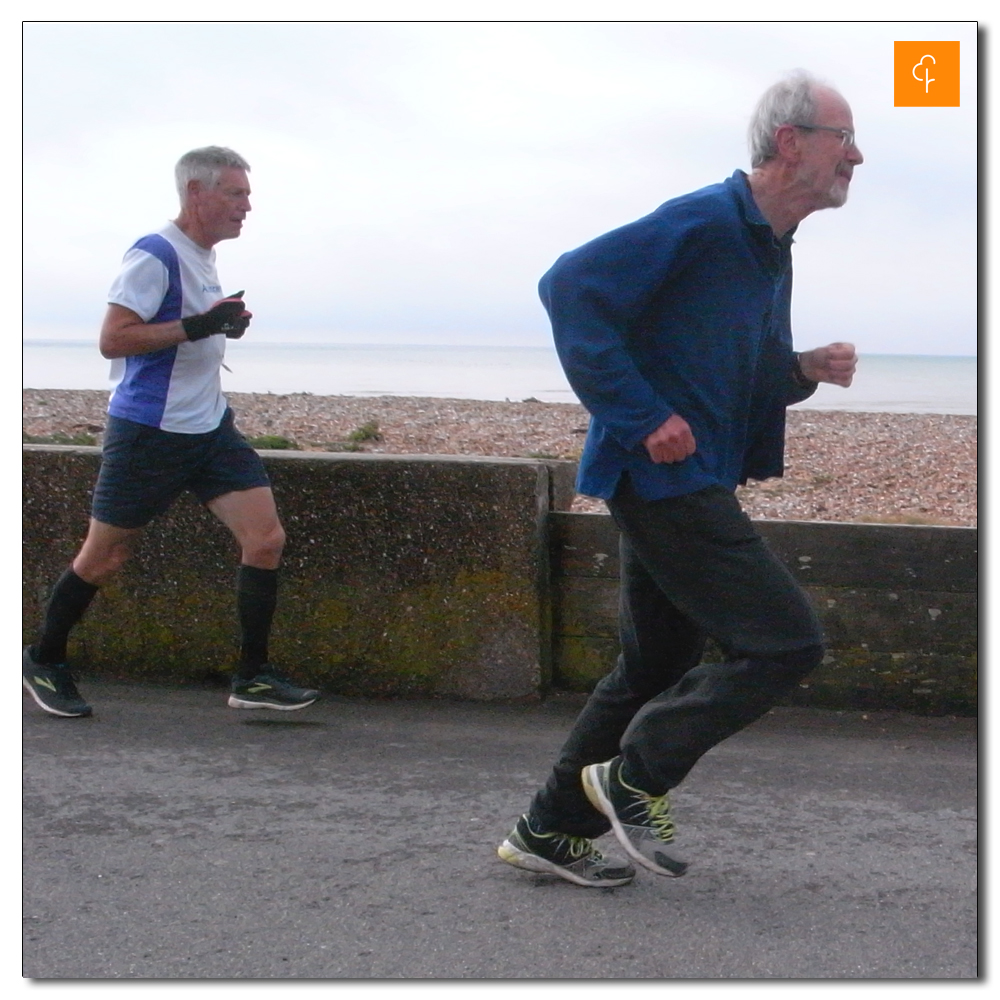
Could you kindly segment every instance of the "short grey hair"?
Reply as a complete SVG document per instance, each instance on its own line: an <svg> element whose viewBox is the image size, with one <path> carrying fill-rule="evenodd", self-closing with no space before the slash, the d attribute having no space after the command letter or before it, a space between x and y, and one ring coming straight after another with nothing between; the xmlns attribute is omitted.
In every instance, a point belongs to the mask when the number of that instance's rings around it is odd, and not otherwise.
<svg viewBox="0 0 1000 1000"><path fill-rule="evenodd" d="M222 170L227 167L249 171L250 167L246 160L233 150L225 147L211 146L191 150L182 156L175 167L175 177L178 194L182 204L186 202L188 183L192 180L198 180L206 187L212 187L217 184Z"/></svg>
<svg viewBox="0 0 1000 1000"><path fill-rule="evenodd" d="M777 147L774 136L778 127L785 124L813 124L817 109L815 94L817 89L834 89L801 69L793 72L769 88L761 97L751 118L748 130L748 138L751 166L756 168L777 155Z"/></svg>

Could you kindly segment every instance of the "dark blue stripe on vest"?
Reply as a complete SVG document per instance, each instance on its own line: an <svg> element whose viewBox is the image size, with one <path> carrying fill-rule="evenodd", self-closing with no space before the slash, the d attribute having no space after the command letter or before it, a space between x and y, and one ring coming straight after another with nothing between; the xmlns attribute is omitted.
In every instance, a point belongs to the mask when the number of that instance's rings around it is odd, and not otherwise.
<svg viewBox="0 0 1000 1000"><path fill-rule="evenodd" d="M160 426L165 408L177 347L173 346L156 352L126 357L124 377L114 393L109 410L112 415L154 427ZM141 250L157 258L166 268L168 275L168 287L160 307L148 323L161 323L181 319L182 295L179 264L176 251L172 244L162 236L155 234L139 239L131 249Z"/></svg>
<svg viewBox="0 0 1000 1000"><path fill-rule="evenodd" d="M148 322L159 323L181 319L182 295L179 264L176 250L170 242L160 235L154 234L142 238L135 243L131 249L141 250L155 257L163 263L168 273L168 288L160 307L156 314Z"/></svg>

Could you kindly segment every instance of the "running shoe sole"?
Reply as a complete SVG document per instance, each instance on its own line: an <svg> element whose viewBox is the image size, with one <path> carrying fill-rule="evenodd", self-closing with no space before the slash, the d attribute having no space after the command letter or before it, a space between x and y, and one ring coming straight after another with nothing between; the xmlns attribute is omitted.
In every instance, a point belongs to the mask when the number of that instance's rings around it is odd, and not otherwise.
<svg viewBox="0 0 1000 1000"><path fill-rule="evenodd" d="M292 711L304 708L312 704L319 699L318 697L300 703L292 704L282 704L274 702L251 701L242 699L236 695L230 695L228 702L228 707L239 709L269 709L283 711Z"/></svg>
<svg viewBox="0 0 1000 1000"><path fill-rule="evenodd" d="M497 850L500 859L515 867L535 873L555 875L581 886L599 888L613 887L627 884L632 881L633 876L619 879L587 880L567 869L533 853L522 850L506 839Z"/></svg>

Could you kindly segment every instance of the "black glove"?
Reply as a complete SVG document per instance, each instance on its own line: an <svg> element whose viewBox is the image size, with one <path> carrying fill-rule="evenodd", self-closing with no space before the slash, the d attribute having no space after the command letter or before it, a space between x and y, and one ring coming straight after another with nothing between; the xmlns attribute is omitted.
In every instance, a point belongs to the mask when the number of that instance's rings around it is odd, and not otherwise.
<svg viewBox="0 0 1000 1000"><path fill-rule="evenodd" d="M224 332L227 338L232 339L238 339L242 337L249 325L253 314L248 311L244 308L243 313L235 320L234 320ZM227 299L243 300L244 292L245 291L241 290L233 295L227 296Z"/></svg>
<svg viewBox="0 0 1000 1000"><path fill-rule="evenodd" d="M189 341L198 341L217 334L225 334L228 338L239 339L248 327L252 314L246 311L242 298L243 290L215 303L208 311L182 319L181 324Z"/></svg>

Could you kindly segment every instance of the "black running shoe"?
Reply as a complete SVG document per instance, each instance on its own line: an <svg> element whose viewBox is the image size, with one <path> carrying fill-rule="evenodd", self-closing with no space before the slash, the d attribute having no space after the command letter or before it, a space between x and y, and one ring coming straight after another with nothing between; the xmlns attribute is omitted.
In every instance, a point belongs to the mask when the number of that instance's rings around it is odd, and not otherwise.
<svg viewBox="0 0 1000 1000"><path fill-rule="evenodd" d="M316 701L319 697L319 691L296 686L288 678L276 673L269 664L265 664L259 673L250 679L234 677L228 703L229 707L241 709L269 709L289 711L304 708Z"/></svg>
<svg viewBox="0 0 1000 1000"><path fill-rule="evenodd" d="M26 647L23 652L22 665L22 676L23 686L42 709L51 714L61 717L86 717L92 714L91 706L85 702L79 693L69 670L64 664L54 665L36 663L31 657L30 648Z"/></svg>
<svg viewBox="0 0 1000 1000"><path fill-rule="evenodd" d="M608 762L590 765L582 770L582 780L585 793L592 804L611 821L615 836L630 857L652 871L665 876L682 876L690 865L678 855L675 843L675 826L671 817L669 795L654 796L628 785L620 775L622 757L617 757Z"/></svg>
<svg viewBox="0 0 1000 1000"><path fill-rule="evenodd" d="M629 883L637 873L632 865L615 859L606 859L588 838L566 835L558 832L538 833L531 828L527 815L523 815L508 838L498 848L499 858L514 866L532 872L556 875L579 885L591 887L613 887Z"/></svg>

